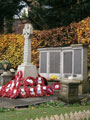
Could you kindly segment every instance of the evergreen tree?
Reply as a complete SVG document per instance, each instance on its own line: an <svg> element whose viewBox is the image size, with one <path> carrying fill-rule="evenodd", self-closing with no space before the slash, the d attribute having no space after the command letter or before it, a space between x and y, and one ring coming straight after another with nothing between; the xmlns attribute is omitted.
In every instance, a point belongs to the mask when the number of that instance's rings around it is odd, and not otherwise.
<svg viewBox="0 0 90 120"><path fill-rule="evenodd" d="M25 0L29 6L29 19L30 21L36 29L40 29L41 30L45 29L49 29L53 28L67 25L71 23L71 22L75 22L80 20L88 16L90 16L90 0Z"/></svg>
<svg viewBox="0 0 90 120"><path fill-rule="evenodd" d="M19 13L23 6L22 4L21 6L20 2L23 0L0 0L0 33L3 33L4 23L5 19L7 22L6 23L11 25L9 26L13 25L8 22L12 20L14 15ZM9 28L9 33L11 30L11 28Z"/></svg>
<svg viewBox="0 0 90 120"><path fill-rule="evenodd" d="M28 18L33 25L35 29L43 30L44 29L49 29L62 26L65 26L71 23L71 22L75 22L80 20L88 16L90 16L90 0L0 0L0 33L3 33L4 22L5 20L9 21L12 20L14 15L19 13L23 6L23 5L19 3L23 1L26 2L29 7L29 18ZM11 31L10 27L9 29L8 28L9 32ZM8 21L7 23L9 24ZM10 26L12 25L11 23Z"/></svg>

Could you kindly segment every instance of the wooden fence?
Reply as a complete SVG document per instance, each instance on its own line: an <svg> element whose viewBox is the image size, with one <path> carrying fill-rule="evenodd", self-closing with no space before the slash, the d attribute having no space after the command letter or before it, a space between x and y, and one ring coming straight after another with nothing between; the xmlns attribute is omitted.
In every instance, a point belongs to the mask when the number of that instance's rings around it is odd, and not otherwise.
<svg viewBox="0 0 90 120"><path fill-rule="evenodd" d="M57 115L51 115L51 117L46 116L48 117L45 118L41 117L42 118L30 119L31 120L90 120L90 110L84 111L86 110L82 111L81 113L81 111L73 113L72 112L69 114L65 113L63 116L63 114Z"/></svg>

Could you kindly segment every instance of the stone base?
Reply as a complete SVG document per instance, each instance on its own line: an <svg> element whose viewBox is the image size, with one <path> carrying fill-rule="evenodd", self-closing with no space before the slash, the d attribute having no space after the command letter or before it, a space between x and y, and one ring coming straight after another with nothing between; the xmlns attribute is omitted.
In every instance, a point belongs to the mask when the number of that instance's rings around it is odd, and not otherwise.
<svg viewBox="0 0 90 120"><path fill-rule="evenodd" d="M71 80L67 80L69 79L61 81L61 89L59 93L60 94L59 98L64 101L68 103L70 103L79 102L78 91L78 87L80 84L80 82L79 81Z"/></svg>
<svg viewBox="0 0 90 120"><path fill-rule="evenodd" d="M1 85L5 85L10 81L11 81L14 75L14 74L9 73L11 72L2 72L4 73L0 75L0 87Z"/></svg>
<svg viewBox="0 0 90 120"><path fill-rule="evenodd" d="M31 64L26 64L22 63L24 64L19 65L17 71L22 70L23 74L24 79L25 78L29 76L31 76L35 78L36 76L37 78L37 73L36 66Z"/></svg>

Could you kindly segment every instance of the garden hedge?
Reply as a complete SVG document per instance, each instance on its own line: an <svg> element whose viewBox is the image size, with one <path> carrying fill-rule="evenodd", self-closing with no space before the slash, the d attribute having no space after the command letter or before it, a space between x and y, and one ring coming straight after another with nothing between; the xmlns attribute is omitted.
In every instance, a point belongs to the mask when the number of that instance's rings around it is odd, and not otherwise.
<svg viewBox="0 0 90 120"><path fill-rule="evenodd" d="M38 68L39 55L38 48L49 47L70 46L68 45L73 44L77 44L81 43L84 44L88 44L88 65L90 68L90 17L87 18L77 23L73 23L68 26L66 26L49 30L37 31L38 30L34 31L34 33L32 39L32 63L37 65ZM24 39L23 35L8 34L6 35L2 34L4 35L0 35L0 60L7 60L11 63L13 68L17 68L18 65L22 63L23 59L24 43Z"/></svg>

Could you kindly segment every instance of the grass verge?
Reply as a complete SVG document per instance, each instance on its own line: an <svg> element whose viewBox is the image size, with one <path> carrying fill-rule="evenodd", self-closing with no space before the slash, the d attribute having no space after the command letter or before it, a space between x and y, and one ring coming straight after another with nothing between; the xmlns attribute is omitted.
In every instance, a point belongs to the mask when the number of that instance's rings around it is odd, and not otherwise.
<svg viewBox="0 0 90 120"><path fill-rule="evenodd" d="M62 113L63 114L67 112L68 113L72 112L70 111L74 112L77 111L78 113L79 109L81 111L86 110L90 110L90 105L84 105L86 106L82 105L81 106L79 105L78 105L74 106L76 105L72 106L74 105L68 106L62 106L64 107L58 106L59 107L51 106L46 106L46 107L42 105L40 106L30 106L29 108L25 109L17 109L13 111L0 112L0 120L30 120L31 118L35 119L36 117L40 118L41 116L44 117L53 115L57 114L60 115Z"/></svg>

